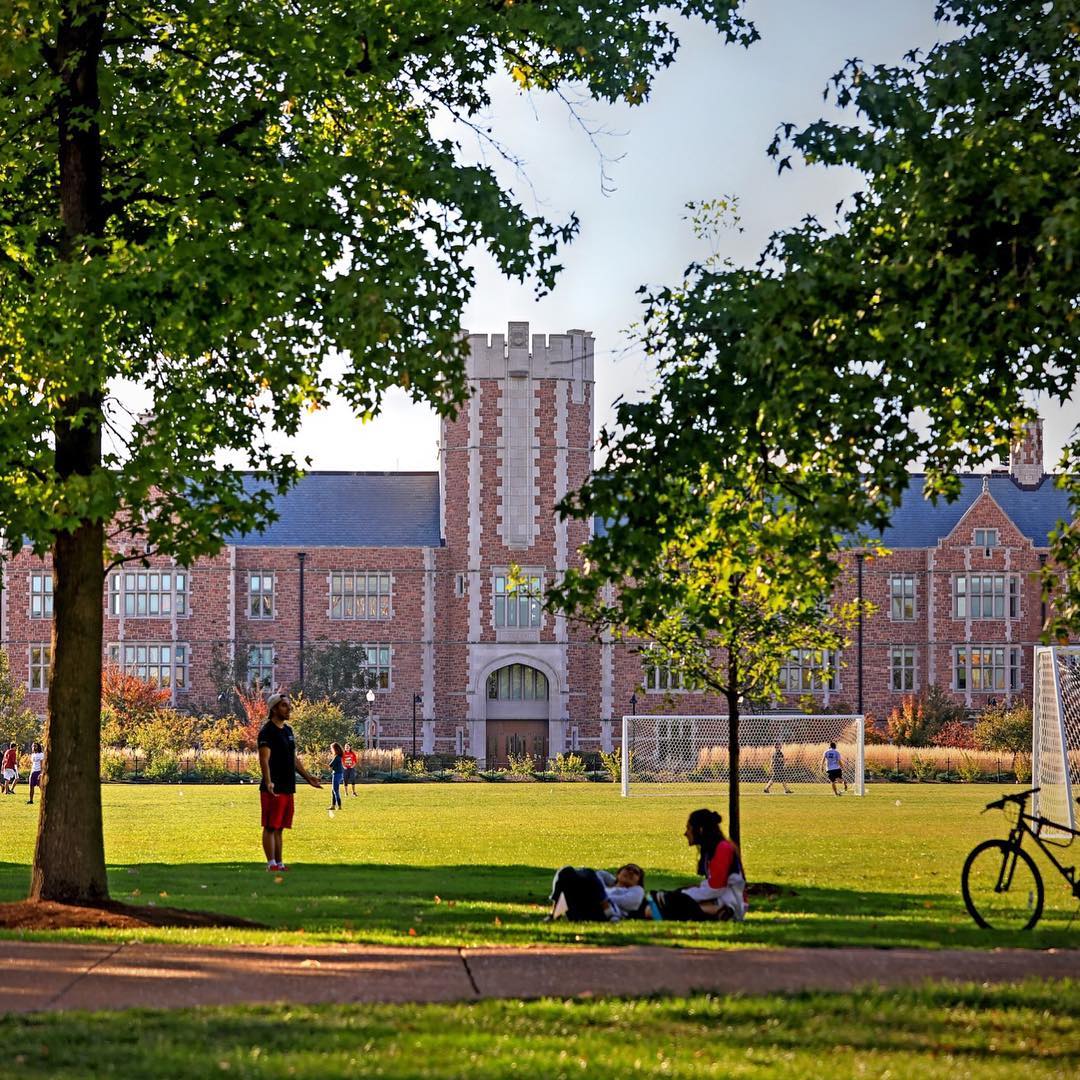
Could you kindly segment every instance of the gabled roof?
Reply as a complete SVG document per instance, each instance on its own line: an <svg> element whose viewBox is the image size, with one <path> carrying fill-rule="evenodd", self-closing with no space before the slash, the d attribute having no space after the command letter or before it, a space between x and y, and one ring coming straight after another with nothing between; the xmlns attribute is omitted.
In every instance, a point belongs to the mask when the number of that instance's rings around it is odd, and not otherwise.
<svg viewBox="0 0 1080 1080"><path fill-rule="evenodd" d="M911 482L893 516L891 526L881 535L885 547L896 549L912 549L933 547L950 534L981 494L985 478L988 492L1018 529L1037 548L1049 547L1048 533L1062 521L1071 519L1068 493L1057 487L1053 476L1047 475L1037 488L1022 488L1008 475L965 474L960 477L961 493L955 501L932 503L925 496L925 475L912 473ZM608 522L596 516L593 521L595 536L606 536Z"/></svg>
<svg viewBox="0 0 1080 1080"><path fill-rule="evenodd" d="M925 548L934 546L950 534L983 491L984 479L989 494L1018 529L1037 549L1049 546L1048 533L1062 521L1071 519L1068 493L1057 487L1053 476L1045 476L1037 488L1021 488L1008 474L967 474L960 477L961 493L954 502L933 504L924 497L925 476L915 473L900 506L894 513L891 525L881 536L887 548Z"/></svg>
<svg viewBox="0 0 1080 1080"><path fill-rule="evenodd" d="M263 531L229 538L226 543L244 547L273 546L296 547L440 547L439 473L435 472L310 472L284 495L275 496L273 504L279 518ZM267 485L257 473L244 476L245 489L252 492Z"/></svg>

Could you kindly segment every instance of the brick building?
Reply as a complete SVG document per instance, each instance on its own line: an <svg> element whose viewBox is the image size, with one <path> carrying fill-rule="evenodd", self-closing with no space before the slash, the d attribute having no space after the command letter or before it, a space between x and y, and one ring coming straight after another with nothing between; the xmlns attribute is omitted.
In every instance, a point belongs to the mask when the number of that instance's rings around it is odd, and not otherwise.
<svg viewBox="0 0 1080 1080"><path fill-rule="evenodd" d="M717 699L681 689L671 672L646 665L632 645L598 641L541 607L545 585L576 561L589 526L555 519L550 507L589 475L594 437L593 340L585 331L530 338L528 323L510 323L507 335L471 335L468 373L473 393L455 420L442 423L438 473L311 473L276 503L280 518L262 534L231 538L219 554L186 568L157 555L110 572L104 598L106 660L170 687L177 708L212 709L221 691L220 671L230 664L273 686L302 684L304 647L344 641L365 645L375 701L370 710L382 745L412 746L414 708L418 749L502 762L510 752L611 748L633 694L639 713L724 711ZM883 539L892 554L881 559L851 557L840 587L845 596L863 595L878 608L826 680L817 656L794 657L784 674L790 693L883 716L904 695L935 683L976 709L997 698L1030 694L1031 656L1045 614L1035 576L1048 551L1048 532L1068 513L1067 498L1043 472L1041 426L1034 426L1005 471L964 477L958 501L935 507L924 500L918 477ZM44 712L50 655L51 577L48 563L21 552L4 565L0 609L0 639L35 708ZM506 571L520 565L527 585L514 591Z"/></svg>

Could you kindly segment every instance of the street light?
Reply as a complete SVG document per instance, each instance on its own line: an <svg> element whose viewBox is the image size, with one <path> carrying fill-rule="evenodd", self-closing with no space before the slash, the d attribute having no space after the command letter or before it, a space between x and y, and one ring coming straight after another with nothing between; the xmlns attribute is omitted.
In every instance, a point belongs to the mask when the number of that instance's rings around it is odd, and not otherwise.
<svg viewBox="0 0 1080 1080"><path fill-rule="evenodd" d="M423 704L423 696L419 693L414 693L412 701L412 757L415 759L417 755L417 733L416 729L417 721L417 706Z"/></svg>

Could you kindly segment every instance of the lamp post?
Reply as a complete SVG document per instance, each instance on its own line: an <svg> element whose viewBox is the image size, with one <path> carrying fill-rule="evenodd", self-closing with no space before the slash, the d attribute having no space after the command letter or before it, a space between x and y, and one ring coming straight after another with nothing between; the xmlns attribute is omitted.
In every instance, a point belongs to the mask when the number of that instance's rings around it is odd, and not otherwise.
<svg viewBox="0 0 1080 1080"><path fill-rule="evenodd" d="M423 696L419 693L414 693L412 700L412 757L415 759L417 755L417 706L423 704Z"/></svg>

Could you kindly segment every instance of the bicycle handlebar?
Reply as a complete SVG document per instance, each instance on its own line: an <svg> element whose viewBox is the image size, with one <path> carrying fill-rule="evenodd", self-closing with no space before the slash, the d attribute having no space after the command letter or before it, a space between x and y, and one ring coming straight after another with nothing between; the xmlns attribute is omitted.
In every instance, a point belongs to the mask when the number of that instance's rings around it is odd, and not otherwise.
<svg viewBox="0 0 1080 1080"><path fill-rule="evenodd" d="M1041 787L1036 787L1025 792L1017 793L1003 796L999 799L987 804L985 810L996 809L1004 809L1007 802L1014 802L1023 807L1027 800L1040 791Z"/></svg>

